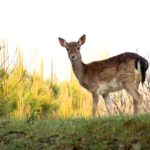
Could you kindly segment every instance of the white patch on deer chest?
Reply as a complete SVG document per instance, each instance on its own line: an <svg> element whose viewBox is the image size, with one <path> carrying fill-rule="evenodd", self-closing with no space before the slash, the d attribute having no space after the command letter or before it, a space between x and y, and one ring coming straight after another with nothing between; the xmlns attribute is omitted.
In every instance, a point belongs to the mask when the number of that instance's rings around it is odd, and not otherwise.
<svg viewBox="0 0 150 150"><path fill-rule="evenodd" d="M110 81L103 81L99 83L99 88L97 90L98 94L103 94L101 95L106 94L111 92L115 92L123 89L122 84L122 83L115 78L114 78Z"/></svg>

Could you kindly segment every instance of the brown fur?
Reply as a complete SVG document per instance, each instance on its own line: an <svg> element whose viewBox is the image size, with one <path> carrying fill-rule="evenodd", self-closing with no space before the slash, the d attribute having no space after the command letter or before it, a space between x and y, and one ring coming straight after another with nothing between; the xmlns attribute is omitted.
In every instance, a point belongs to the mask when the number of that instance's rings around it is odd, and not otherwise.
<svg viewBox="0 0 150 150"><path fill-rule="evenodd" d="M83 35L79 40L78 42L73 42L67 43L64 39L60 38L59 39L60 44L67 49L69 58L70 58L72 64L73 70L80 84L90 92L92 93L93 99L93 116L95 116L99 95L102 95L105 101L107 109L110 115L112 113L111 106L111 100L108 93L118 91L124 89L133 97L134 105L134 113L140 112L141 110L141 104L143 100L143 99L138 90L139 83L142 81L142 83L144 82L145 78L145 73L148 67L148 63L146 59L135 53L129 53L129 52L118 55L104 60L99 61L95 61L88 64L84 64L82 61L81 57L80 50L81 45L83 45L85 41L85 35Z"/></svg>

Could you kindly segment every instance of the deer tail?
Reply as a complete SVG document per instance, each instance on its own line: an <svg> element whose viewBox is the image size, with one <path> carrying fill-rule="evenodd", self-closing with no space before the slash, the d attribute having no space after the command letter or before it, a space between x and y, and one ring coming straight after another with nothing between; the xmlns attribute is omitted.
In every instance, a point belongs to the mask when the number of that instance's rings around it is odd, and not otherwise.
<svg viewBox="0 0 150 150"><path fill-rule="evenodd" d="M141 78L142 85L144 83L146 76L146 72L148 68L149 65L147 60L145 58L141 57L137 60L136 65L136 69L141 73L142 79Z"/></svg>

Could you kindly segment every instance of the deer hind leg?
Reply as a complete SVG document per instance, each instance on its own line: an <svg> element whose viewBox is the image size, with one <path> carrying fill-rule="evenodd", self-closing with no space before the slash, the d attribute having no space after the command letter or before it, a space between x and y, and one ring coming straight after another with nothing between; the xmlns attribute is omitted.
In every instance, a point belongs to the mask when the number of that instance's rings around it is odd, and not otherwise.
<svg viewBox="0 0 150 150"><path fill-rule="evenodd" d="M138 90L140 83L140 81L136 80L134 84L135 88Z"/></svg>
<svg viewBox="0 0 150 150"><path fill-rule="evenodd" d="M102 96L105 102L105 105L107 110L110 116L111 114L112 116L112 101L109 95L110 94L107 94Z"/></svg>
<svg viewBox="0 0 150 150"><path fill-rule="evenodd" d="M92 116L95 117L96 117L97 105L98 105L99 95L96 93L92 93L93 102L92 109Z"/></svg>
<svg viewBox="0 0 150 150"><path fill-rule="evenodd" d="M134 85L128 84L124 84L124 87L127 92L133 97L134 112L134 114L136 114L142 111L142 105L143 99L142 95L138 92L138 88Z"/></svg>

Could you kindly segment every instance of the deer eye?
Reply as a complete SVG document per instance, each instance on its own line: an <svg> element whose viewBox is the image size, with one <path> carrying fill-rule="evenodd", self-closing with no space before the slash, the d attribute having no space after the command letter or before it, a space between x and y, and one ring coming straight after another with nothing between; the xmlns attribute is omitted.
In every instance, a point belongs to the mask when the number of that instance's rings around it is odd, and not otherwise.
<svg viewBox="0 0 150 150"><path fill-rule="evenodd" d="M80 47L76 48L79 50L80 50Z"/></svg>
<svg viewBox="0 0 150 150"><path fill-rule="evenodd" d="M69 48L65 48L67 49L68 52L69 50Z"/></svg>

